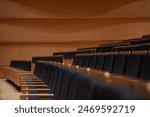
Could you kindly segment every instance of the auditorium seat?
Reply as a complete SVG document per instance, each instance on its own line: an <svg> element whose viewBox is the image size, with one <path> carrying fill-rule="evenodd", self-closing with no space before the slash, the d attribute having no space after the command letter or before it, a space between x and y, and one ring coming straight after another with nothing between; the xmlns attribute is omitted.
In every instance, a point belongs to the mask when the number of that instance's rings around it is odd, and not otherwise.
<svg viewBox="0 0 150 117"><path fill-rule="evenodd" d="M89 55L84 55L82 61L83 61L81 67L88 67L89 63Z"/></svg>
<svg viewBox="0 0 150 117"><path fill-rule="evenodd" d="M114 64L113 65L112 74L116 74L123 75L125 69L126 59L127 55L125 54L116 54L115 57Z"/></svg>
<svg viewBox="0 0 150 117"><path fill-rule="evenodd" d="M96 69L103 70L104 63L105 57L105 55L98 55L97 58L96 65Z"/></svg>
<svg viewBox="0 0 150 117"><path fill-rule="evenodd" d="M66 98L68 100L75 100L76 98L78 89L79 81L81 78L82 77L81 74L77 74L75 71L71 70L70 71L71 76L70 80L68 88L69 86L68 91Z"/></svg>
<svg viewBox="0 0 150 117"><path fill-rule="evenodd" d="M79 57L75 56L73 58L73 64L72 62L73 65L77 65L77 58Z"/></svg>
<svg viewBox="0 0 150 117"><path fill-rule="evenodd" d="M36 57L32 57L32 63L36 63L36 62L41 60L42 61L49 61L58 62L62 63L62 56L34 56Z"/></svg>
<svg viewBox="0 0 150 117"><path fill-rule="evenodd" d="M123 88L131 90L144 97L146 98L144 99L149 99L150 97L149 86L149 82L142 81L134 78L135 77L127 77L114 75L110 77L112 78L111 79L110 84L116 85Z"/></svg>
<svg viewBox="0 0 150 117"><path fill-rule="evenodd" d="M64 76L62 82L61 88L59 93L59 97L58 95L57 98L59 100L65 100L67 97L68 90L70 81L71 75L69 71L69 69L65 69Z"/></svg>
<svg viewBox="0 0 150 117"><path fill-rule="evenodd" d="M48 73L51 72L51 65L49 65L45 63L43 63L37 62L35 67L35 71L34 69L35 76L30 76L32 77L28 76L30 77L26 76L21 78L23 78L22 89L23 90L25 90L28 86L28 89L32 89L37 88L35 87L40 85L40 84L44 84L45 81L45 83L48 82L49 76L46 76L50 74ZM46 85L44 86L43 87L47 86ZM33 85L36 84L38 85ZM39 69L40 67L40 71ZM39 86L41 87L43 86L41 86Z"/></svg>
<svg viewBox="0 0 150 117"><path fill-rule="evenodd" d="M140 70L139 78L145 80L150 80L150 54L143 54L142 56L142 60Z"/></svg>
<svg viewBox="0 0 150 117"><path fill-rule="evenodd" d="M96 47L89 47L87 48L77 48L77 51L85 50L89 51L87 50L94 50L94 52Z"/></svg>
<svg viewBox="0 0 150 117"><path fill-rule="evenodd" d="M111 74L112 70L114 61L114 55L105 55L104 65L103 70L104 71L110 72Z"/></svg>
<svg viewBox="0 0 150 117"><path fill-rule="evenodd" d="M97 56L95 55L90 55L89 58L89 63L88 67L91 68L95 68L96 66Z"/></svg>
<svg viewBox="0 0 150 117"><path fill-rule="evenodd" d="M48 86L52 93L54 94L55 89L57 81L58 81L58 77L59 71L58 66L54 66L53 69L53 73L54 74L50 75L48 83Z"/></svg>
<svg viewBox="0 0 150 117"><path fill-rule="evenodd" d="M91 78L84 74L82 74L82 76L80 80L79 81L78 85L77 98L75 99L80 100L90 100L91 99L93 88L94 90L94 85L92 81L92 78Z"/></svg>
<svg viewBox="0 0 150 117"><path fill-rule="evenodd" d="M94 100L139 100L146 99L142 96L140 96L134 92L127 89L126 89L119 87L111 85L105 85L105 86L101 84L97 84L96 88L94 90L92 98Z"/></svg>
<svg viewBox="0 0 150 117"><path fill-rule="evenodd" d="M22 69L20 70L30 71L31 69L31 61L27 61L23 60L25 61L21 60L11 60L10 65L10 67L15 68Z"/></svg>
<svg viewBox="0 0 150 117"><path fill-rule="evenodd" d="M126 66L125 67L125 71L124 75L127 76L138 77L138 76L140 69L141 65L140 67L141 61L141 55L139 54L129 54L128 56L127 54Z"/></svg>
<svg viewBox="0 0 150 117"><path fill-rule="evenodd" d="M40 62L37 62L35 65L35 66L34 70L32 74L30 73L31 74L26 73L24 74L20 74L20 77L25 80L30 79L36 79L40 77L40 74L42 70L42 65L44 65Z"/></svg>
<svg viewBox="0 0 150 117"><path fill-rule="evenodd" d="M51 99L54 96L52 94L53 91L54 91L56 83L57 82L55 78L57 78L57 75L58 75L58 70L57 69L55 69L55 66L51 64L43 63L44 64L40 63L41 66L46 66L47 67L47 71L45 72L46 69L41 69L41 71L42 73L40 73L39 77L42 80L41 82L36 82L36 85L34 81L29 83L28 82L25 85L22 86L23 88L22 88L22 93L23 93L23 95L21 95L21 98L25 98L26 96L25 95L27 95L27 92L29 95L28 95L28 99L37 100L37 99L43 99L44 98L44 99ZM42 93L42 96L38 95L39 93ZM39 62L35 64L39 64ZM44 71L46 74L43 73ZM43 83L42 81L44 81ZM45 82L45 81L47 81ZM42 82L42 84L41 83ZM52 83L52 82L54 82ZM26 88L26 87L28 87ZM45 94L45 93L47 93ZM44 67L43 67L44 68ZM45 77L46 77L46 78ZM47 95L46 95L47 94Z"/></svg>
<svg viewBox="0 0 150 117"><path fill-rule="evenodd" d="M78 55L80 56L77 56L77 66L78 64L81 68L83 60L83 56L82 55Z"/></svg>
<svg viewBox="0 0 150 117"><path fill-rule="evenodd" d="M133 52L131 51L135 48L133 47L128 46L124 46L122 47L118 47L117 49L119 53L124 52Z"/></svg>
<svg viewBox="0 0 150 117"><path fill-rule="evenodd" d="M61 91L62 83L65 78L67 74L67 73L66 69L62 67L62 68L59 69L58 80L57 85L56 83L56 88L54 92L54 96L53 99L55 100L59 99L60 91Z"/></svg>

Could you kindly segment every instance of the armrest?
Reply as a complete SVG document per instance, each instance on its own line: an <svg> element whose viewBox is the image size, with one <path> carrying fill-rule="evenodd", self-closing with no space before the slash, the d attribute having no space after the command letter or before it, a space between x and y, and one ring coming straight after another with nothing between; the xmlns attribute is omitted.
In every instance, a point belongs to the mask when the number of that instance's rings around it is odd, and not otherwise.
<svg viewBox="0 0 150 117"><path fill-rule="evenodd" d="M29 79L25 80L20 80L23 82L41 82L43 80L39 79Z"/></svg>
<svg viewBox="0 0 150 117"><path fill-rule="evenodd" d="M34 75L22 75L24 76L20 75L20 77L25 78L36 78L38 76Z"/></svg>
<svg viewBox="0 0 150 117"><path fill-rule="evenodd" d="M31 79L36 80L40 78L36 77L38 78L34 77L36 78L20 78L23 80L33 80Z"/></svg>
<svg viewBox="0 0 150 117"><path fill-rule="evenodd" d="M49 94L50 93L51 94L53 92L50 92L51 90L47 88L38 88L36 89L23 89L20 91L24 94L28 93L30 91L34 91L45 92L43 93L47 92Z"/></svg>
<svg viewBox="0 0 150 117"><path fill-rule="evenodd" d="M23 74L21 73L25 74L28 73L29 74L33 72L30 71L15 71L15 72Z"/></svg>
<svg viewBox="0 0 150 117"><path fill-rule="evenodd" d="M17 73L21 76L35 76L35 74L31 73L32 74L26 73Z"/></svg>
<svg viewBox="0 0 150 117"><path fill-rule="evenodd" d="M23 89L20 91L50 91L50 89L44 88L46 89L42 88L44 89L40 88L42 89Z"/></svg>
<svg viewBox="0 0 150 117"><path fill-rule="evenodd" d="M21 94L20 97L20 99L25 100L30 96L35 97L35 96L38 97L42 97L51 98L52 99L54 95L55 94Z"/></svg>
<svg viewBox="0 0 150 117"><path fill-rule="evenodd" d="M44 83L45 85L45 82L41 81L28 81L26 82L27 81L21 83L30 83L28 84L36 83L34 84L39 83Z"/></svg>
<svg viewBox="0 0 150 117"><path fill-rule="evenodd" d="M34 74L31 72L27 72L29 71L23 72L21 71L17 73L22 74Z"/></svg>
<svg viewBox="0 0 150 117"><path fill-rule="evenodd" d="M19 77L22 79L28 80L29 79L39 79L39 77Z"/></svg>
<svg viewBox="0 0 150 117"><path fill-rule="evenodd" d="M21 89L31 87L39 87L44 88L48 88L48 85L46 85L42 84L44 85L37 84L33 85L29 85L25 84L27 85L21 85Z"/></svg>

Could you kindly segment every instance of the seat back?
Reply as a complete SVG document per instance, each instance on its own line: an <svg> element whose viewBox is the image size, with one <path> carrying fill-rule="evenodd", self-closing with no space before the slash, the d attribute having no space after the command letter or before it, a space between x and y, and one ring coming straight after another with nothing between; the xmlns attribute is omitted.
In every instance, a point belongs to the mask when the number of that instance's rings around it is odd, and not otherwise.
<svg viewBox="0 0 150 117"><path fill-rule="evenodd" d="M82 76L78 73L72 70L70 72L71 76L69 86L68 90L69 88L68 92L67 97L66 99L71 100L75 100L77 95L77 92L79 81L81 77Z"/></svg>
<svg viewBox="0 0 150 117"><path fill-rule="evenodd" d="M53 79L51 85L51 87L50 88L52 93L54 93L57 81L58 81L58 78L59 70L57 65L54 69L54 74L52 78Z"/></svg>
<svg viewBox="0 0 150 117"><path fill-rule="evenodd" d="M127 76L138 77L139 71L140 70L141 56L140 54L129 54L127 57L125 69L125 71L124 75Z"/></svg>
<svg viewBox="0 0 150 117"><path fill-rule="evenodd" d="M112 70L114 61L114 55L105 55L104 67L103 70L106 71L110 72L111 74Z"/></svg>
<svg viewBox="0 0 150 117"><path fill-rule="evenodd" d="M45 63L43 63L43 69L41 74L41 78L44 82L45 81L46 75L48 71L49 64Z"/></svg>
<svg viewBox="0 0 150 117"><path fill-rule="evenodd" d="M10 68L11 67L17 68L22 70L29 71L31 70L31 61L19 60L11 60L10 64Z"/></svg>
<svg viewBox="0 0 150 117"><path fill-rule="evenodd" d="M65 100L67 96L69 84L70 83L70 79L71 75L69 69L65 69L64 78L63 76L62 85L60 91L60 93L57 99L61 100Z"/></svg>
<svg viewBox="0 0 150 117"><path fill-rule="evenodd" d="M96 68L96 69L101 70L103 70L104 63L105 55L97 55Z"/></svg>
<svg viewBox="0 0 150 117"><path fill-rule="evenodd" d="M81 55L82 56L77 56L77 66L78 64L81 68L83 60L83 56Z"/></svg>
<svg viewBox="0 0 150 117"><path fill-rule="evenodd" d="M142 79L146 80L150 80L150 54L144 54L146 55L142 55L142 59L140 73L139 78Z"/></svg>
<svg viewBox="0 0 150 117"><path fill-rule="evenodd" d="M122 88L117 86L111 85L105 85L105 86L101 84L102 85L98 84L95 86L95 87L92 98L94 100L135 100L146 99L138 95L134 92L127 89Z"/></svg>
<svg viewBox="0 0 150 117"><path fill-rule="evenodd" d="M68 72L63 68L59 68L61 69L58 69L59 74L58 75L58 80L56 84L56 86L54 92L54 97L53 98L54 100L59 99L59 97L62 85L62 81L66 78L63 77L66 76L67 73L64 72Z"/></svg>
<svg viewBox="0 0 150 117"><path fill-rule="evenodd" d="M50 74L48 84L48 86L51 90L53 81L55 79L56 75L55 76L56 72L56 66L54 65L52 65L51 73Z"/></svg>
<svg viewBox="0 0 150 117"><path fill-rule="evenodd" d="M93 79L88 76L84 74L81 74L81 77L78 84L77 95L76 99L79 100L87 100L91 99L93 88L94 90L94 85L92 81L92 80Z"/></svg>
<svg viewBox="0 0 150 117"><path fill-rule="evenodd" d="M83 55L83 60L81 61L83 61L81 66L84 67L88 67L89 63L89 55L85 55L84 57Z"/></svg>
<svg viewBox="0 0 150 117"><path fill-rule="evenodd" d="M126 59L127 55L125 54L117 54L119 55L115 55L114 65L113 66L112 73L116 74L123 75L125 69Z"/></svg>
<svg viewBox="0 0 150 117"><path fill-rule="evenodd" d="M96 67L96 63L97 57L96 55L90 55L89 58L89 63L88 67L91 68L95 68Z"/></svg>
<svg viewBox="0 0 150 117"><path fill-rule="evenodd" d="M44 82L47 84L48 84L51 77L50 76L53 68L51 64L48 64L47 67L47 71L45 77L44 79L43 77Z"/></svg>
<svg viewBox="0 0 150 117"><path fill-rule="evenodd" d="M73 65L77 65L77 56L74 56L73 59Z"/></svg>

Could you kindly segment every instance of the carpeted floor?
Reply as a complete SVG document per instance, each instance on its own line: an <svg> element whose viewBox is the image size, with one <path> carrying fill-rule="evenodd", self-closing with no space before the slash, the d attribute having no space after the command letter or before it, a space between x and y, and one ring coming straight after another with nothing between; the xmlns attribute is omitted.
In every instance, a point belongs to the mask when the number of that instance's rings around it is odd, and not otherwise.
<svg viewBox="0 0 150 117"><path fill-rule="evenodd" d="M0 79L0 88L2 96L2 100L20 100L19 95L20 97L21 92L20 92L10 83L5 79Z"/></svg>

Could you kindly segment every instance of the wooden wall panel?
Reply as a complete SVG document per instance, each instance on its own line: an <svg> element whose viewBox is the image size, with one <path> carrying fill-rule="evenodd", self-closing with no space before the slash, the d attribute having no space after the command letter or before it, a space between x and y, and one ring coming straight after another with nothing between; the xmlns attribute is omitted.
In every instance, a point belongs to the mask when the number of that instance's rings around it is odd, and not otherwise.
<svg viewBox="0 0 150 117"><path fill-rule="evenodd" d="M10 60L32 60L30 59L34 56L48 56L52 55L53 52L68 51L72 51L77 49L75 48L86 47L91 47L99 45L96 43L86 44L88 43L78 43L72 44L74 43L70 43L64 44L66 43L58 44L24 44L18 43L20 44L0 44L0 66L7 65L11 64L10 63Z"/></svg>
<svg viewBox="0 0 150 117"><path fill-rule="evenodd" d="M30 42L28 43L34 42L32 43L43 42L57 43L64 42L76 42L93 41L110 40L125 39L139 37L145 34L149 34L150 30L150 20L149 18L145 18L139 19L140 18L128 19L113 19L109 18L111 19L0 19L0 43L5 42L12 42L21 43L26 42L24 43Z"/></svg>
<svg viewBox="0 0 150 117"><path fill-rule="evenodd" d="M123 17L121 18L145 17L150 16L149 11L150 13L149 4L150 6L150 1L148 0L0 0L0 17L4 17L23 18L64 18L73 17L71 18L80 17L86 17L105 18L112 18L116 17L118 18Z"/></svg>

